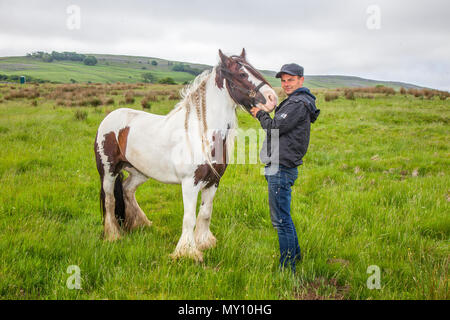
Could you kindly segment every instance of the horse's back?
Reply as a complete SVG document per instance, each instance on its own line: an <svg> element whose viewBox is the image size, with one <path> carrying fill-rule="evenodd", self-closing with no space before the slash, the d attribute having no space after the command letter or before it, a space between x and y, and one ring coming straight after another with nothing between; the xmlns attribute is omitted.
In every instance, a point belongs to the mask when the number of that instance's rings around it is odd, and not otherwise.
<svg viewBox="0 0 450 320"><path fill-rule="evenodd" d="M151 122L159 122L163 120L165 116L162 116L128 108L120 108L113 111L107 115L101 123L99 127L99 131L115 132L125 127L130 125L130 123L139 119L144 119Z"/></svg>

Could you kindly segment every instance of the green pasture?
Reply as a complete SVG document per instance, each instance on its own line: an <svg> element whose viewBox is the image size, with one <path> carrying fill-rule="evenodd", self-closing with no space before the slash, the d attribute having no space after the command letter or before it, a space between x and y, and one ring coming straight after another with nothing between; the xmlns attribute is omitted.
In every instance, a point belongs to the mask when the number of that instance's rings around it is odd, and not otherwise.
<svg viewBox="0 0 450 320"><path fill-rule="evenodd" d="M212 66L147 57L100 54L93 54L99 62L94 66L86 66L82 62L64 61L54 61L50 63L27 57L0 57L0 74L21 76L22 75L60 83L69 83L73 80L80 82L87 82L112 83L116 82L135 83L143 80L142 73L151 72L157 80L167 77L173 78L176 82L181 83L194 79L194 75L184 72L176 72L172 71L173 64L184 63L198 70L204 70L212 67ZM421 88L412 84L398 82L370 80L352 76L332 75L311 75L306 71L305 80L305 86L312 88L320 88L359 87L368 87L380 85L394 88L398 91L400 87L411 88ZM280 80L275 77L276 71L262 70L261 72L272 86L280 86ZM151 61L157 61L157 66L152 65Z"/></svg>
<svg viewBox="0 0 450 320"><path fill-rule="evenodd" d="M449 135L450 103L436 98L429 100L400 95L349 100L342 98L326 103L321 92L318 99L321 115L312 127L310 147L293 188L292 213L303 255L295 276L278 270L278 238L270 222L266 181L260 173L261 164L233 164L228 166L215 197L211 228L218 241L216 248L205 251L203 264L186 259L174 261L168 256L174 250L181 233L183 210L180 185L164 185L151 179L137 190L137 200L154 225L136 231L113 243L101 240L102 224L98 196L100 183L96 169L93 145L97 127L108 111L122 106L141 109L138 99L134 104L75 108L56 106L55 102L37 98L37 107L27 99L3 100L0 96L0 299L381 299L449 299L448 283L450 214L450 166ZM109 75L101 72L103 66L90 67L68 63L65 67L72 73L79 70L79 80L104 81ZM80 267L81 289L68 289L67 282L71 275L67 270L72 264ZM151 104L151 113L167 114L177 101L162 99ZM240 109L238 115L240 129L259 128L259 123ZM367 272L371 265L380 269L380 289L369 289L366 282L372 274ZM87 118L81 121L75 115L77 109L87 113ZM139 72L128 72L123 77L137 77ZM40 77L38 67L33 76ZM88 74L95 67L97 74Z"/></svg>
<svg viewBox="0 0 450 320"><path fill-rule="evenodd" d="M16 57L0 58L0 74L13 75L24 75L46 80L62 83L70 83L72 79L78 82L112 83L117 82L134 83L143 81L142 73L150 72L155 76L157 80L167 77L171 77L177 82L181 83L192 80L194 76L185 72L176 72L165 66L154 66L146 63L143 58L141 62L132 60L118 61L114 60L108 61L106 57L100 56L105 60L100 60L96 66L88 66L78 61L57 61L49 63L34 59L25 57ZM151 61L148 57L145 61Z"/></svg>

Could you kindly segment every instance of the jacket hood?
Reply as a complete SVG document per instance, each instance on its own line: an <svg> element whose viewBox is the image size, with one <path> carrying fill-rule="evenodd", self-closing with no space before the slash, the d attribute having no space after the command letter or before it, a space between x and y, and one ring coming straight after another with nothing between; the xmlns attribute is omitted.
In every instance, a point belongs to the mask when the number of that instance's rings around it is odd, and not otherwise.
<svg viewBox="0 0 450 320"><path fill-rule="evenodd" d="M290 96L292 95L305 94L312 98L314 100L316 100L316 97L310 92L309 88L305 87L302 87L298 89L293 92Z"/></svg>
<svg viewBox="0 0 450 320"><path fill-rule="evenodd" d="M290 96L301 96L307 101L306 105L310 113L310 117L312 124L316 120L320 113L320 109L317 109L316 105L315 104L316 97L311 93L309 89L305 87L301 87L293 92Z"/></svg>

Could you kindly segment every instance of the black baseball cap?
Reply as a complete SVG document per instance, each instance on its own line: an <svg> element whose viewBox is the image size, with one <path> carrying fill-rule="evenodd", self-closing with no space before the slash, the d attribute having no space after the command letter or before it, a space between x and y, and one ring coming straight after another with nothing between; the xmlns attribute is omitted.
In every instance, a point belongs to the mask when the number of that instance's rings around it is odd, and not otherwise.
<svg viewBox="0 0 450 320"><path fill-rule="evenodd" d="M304 68L301 66L297 64L293 63L289 64L287 64L283 65L280 71L276 74L276 78L281 78L281 74L285 73L291 75L303 77L304 73Z"/></svg>

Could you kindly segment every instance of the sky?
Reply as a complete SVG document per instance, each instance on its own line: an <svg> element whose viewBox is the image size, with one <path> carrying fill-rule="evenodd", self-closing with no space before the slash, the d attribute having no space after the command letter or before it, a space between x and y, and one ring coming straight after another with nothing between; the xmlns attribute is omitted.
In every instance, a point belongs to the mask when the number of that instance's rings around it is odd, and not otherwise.
<svg viewBox="0 0 450 320"><path fill-rule="evenodd" d="M218 48L227 54L239 54L245 46L249 62L259 69L278 71L284 63L296 62L305 68L305 75L349 75L378 80L400 81L442 90L450 90L450 0L429 0L425 2L416 0L323 0L305 1L227 0L217 1L191 0L159 1L145 0L110 1L54 0L24 1L0 0L0 56L22 56L33 51L74 51L81 53L118 54L161 58L171 60L214 65L218 62Z"/></svg>

